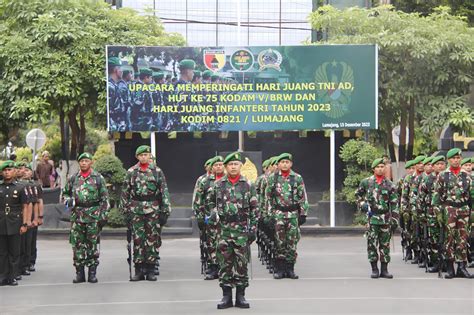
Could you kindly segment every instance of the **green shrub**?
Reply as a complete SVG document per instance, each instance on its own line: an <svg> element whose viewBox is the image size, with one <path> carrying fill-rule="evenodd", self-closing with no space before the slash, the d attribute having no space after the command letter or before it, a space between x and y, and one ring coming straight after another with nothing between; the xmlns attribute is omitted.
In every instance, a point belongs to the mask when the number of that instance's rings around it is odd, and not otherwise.
<svg viewBox="0 0 474 315"><path fill-rule="evenodd" d="M121 227L125 227L126 225L123 214L120 212L118 208L111 208L108 219L108 226L115 228Z"/></svg>
<svg viewBox="0 0 474 315"><path fill-rule="evenodd" d="M93 168L98 172L105 178L107 185L109 193L109 197L112 208L119 203L121 188L126 175L126 171L123 166L122 162L114 155L104 155L94 162Z"/></svg>
<svg viewBox="0 0 474 315"><path fill-rule="evenodd" d="M94 155L93 159L95 160L99 160L102 157L108 155L113 155L112 148L110 144L106 143L107 144L102 144L98 146L97 150Z"/></svg>
<svg viewBox="0 0 474 315"><path fill-rule="evenodd" d="M342 146L339 155L341 159L345 164L345 169L344 169L346 176L344 180L344 185L343 192L347 201L355 205L356 200L354 194L361 180L371 175L372 173L371 168L371 164L374 159L382 156L383 151L367 142L359 140L351 139Z"/></svg>
<svg viewBox="0 0 474 315"><path fill-rule="evenodd" d="M28 147L17 147L14 151L17 157L16 161L21 161L24 159L22 158L27 158L30 163L32 160L32 150Z"/></svg>
<svg viewBox="0 0 474 315"><path fill-rule="evenodd" d="M354 218L354 225L363 226L365 226L367 223L367 217L366 213L360 212L362 211L357 211Z"/></svg>

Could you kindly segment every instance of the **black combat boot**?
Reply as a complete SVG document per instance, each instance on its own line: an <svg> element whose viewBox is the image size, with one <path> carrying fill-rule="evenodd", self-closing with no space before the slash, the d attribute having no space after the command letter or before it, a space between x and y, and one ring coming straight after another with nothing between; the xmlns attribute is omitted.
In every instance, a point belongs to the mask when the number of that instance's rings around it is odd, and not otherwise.
<svg viewBox="0 0 474 315"><path fill-rule="evenodd" d="M226 309L232 307L233 307L232 294L232 288L230 287L224 286L223 288L222 286L223 296L223 297L220 303L218 303L217 308L218 309Z"/></svg>
<svg viewBox="0 0 474 315"><path fill-rule="evenodd" d="M377 263L377 261L373 261L375 262L370 262L372 268L372 272L371 277L372 279L376 279L379 278L379 271Z"/></svg>
<svg viewBox="0 0 474 315"><path fill-rule="evenodd" d="M82 283L86 281L85 276L84 266L80 266L76 267L76 277L77 278L73 279L73 283L77 284L78 283Z"/></svg>
<svg viewBox="0 0 474 315"><path fill-rule="evenodd" d="M419 252L418 251L414 251L414 256L412 262L411 260L411 264L418 264L420 259L419 254Z"/></svg>
<svg viewBox="0 0 474 315"><path fill-rule="evenodd" d="M158 276L160 274L159 269L160 263L159 265L159 260L156 260L156 262L154 266L154 274Z"/></svg>
<svg viewBox="0 0 474 315"><path fill-rule="evenodd" d="M8 285L11 286L17 286L18 284L17 280L15 279L17 278L13 278L8 280Z"/></svg>
<svg viewBox="0 0 474 315"><path fill-rule="evenodd" d="M437 273L439 270L439 263L437 260L433 262L433 266L428 268L428 272L431 273Z"/></svg>
<svg viewBox="0 0 474 315"><path fill-rule="evenodd" d="M447 264L446 275L443 277L446 279L451 279L455 277L454 268L454 262L450 261L448 261Z"/></svg>
<svg viewBox="0 0 474 315"><path fill-rule="evenodd" d="M31 272L35 272L36 271L35 266L34 262L33 264L32 262L28 268L29 271Z"/></svg>
<svg viewBox="0 0 474 315"><path fill-rule="evenodd" d="M244 308L250 308L249 303L246 301L245 296L245 288L243 287L237 287L236 292L235 307Z"/></svg>
<svg viewBox="0 0 474 315"><path fill-rule="evenodd" d="M90 266L88 270L88 282L93 283L97 283L98 281L98 279L96 277L97 266L95 264L94 266Z"/></svg>
<svg viewBox="0 0 474 315"><path fill-rule="evenodd" d="M135 275L129 280L132 281L140 281L145 280L145 277L143 272L143 268L142 264L135 264Z"/></svg>
<svg viewBox="0 0 474 315"><path fill-rule="evenodd" d="M153 264L146 264L146 280L151 281L157 281L157 278L155 274L155 263L151 263Z"/></svg>
<svg viewBox="0 0 474 315"><path fill-rule="evenodd" d="M280 279L284 278L285 274L285 270L284 266L285 262L283 260L279 259L275 261L274 272L273 276L275 280L276 279Z"/></svg>
<svg viewBox="0 0 474 315"><path fill-rule="evenodd" d="M459 264L458 262L458 267L456 273L456 277L461 278L468 278L468 279L472 278L472 275L467 271L466 266L466 262L460 262Z"/></svg>
<svg viewBox="0 0 474 315"><path fill-rule="evenodd" d="M285 277L287 278L294 279L298 279L299 277L299 276L295 274L294 269L294 263L287 262L286 265L286 272Z"/></svg>
<svg viewBox="0 0 474 315"><path fill-rule="evenodd" d="M404 259L408 260L412 260L413 259L412 250L409 248L407 248L406 251L406 258Z"/></svg>
<svg viewBox="0 0 474 315"><path fill-rule="evenodd" d="M218 279L218 266L216 264L212 264L209 266L209 270L208 268L206 276L204 279L205 280L213 280Z"/></svg>
<svg viewBox="0 0 474 315"><path fill-rule="evenodd" d="M393 277L393 275L388 272L388 263L384 262L381 262L381 267L380 278L392 279Z"/></svg>

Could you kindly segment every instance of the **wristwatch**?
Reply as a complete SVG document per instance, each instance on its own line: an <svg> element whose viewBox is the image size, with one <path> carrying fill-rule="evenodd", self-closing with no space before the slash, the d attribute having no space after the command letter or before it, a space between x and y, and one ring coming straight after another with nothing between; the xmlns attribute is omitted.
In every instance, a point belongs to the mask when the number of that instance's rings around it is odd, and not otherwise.
<svg viewBox="0 0 474 315"><path fill-rule="evenodd" d="M43 216L38 216L39 219L43 219Z"/></svg>

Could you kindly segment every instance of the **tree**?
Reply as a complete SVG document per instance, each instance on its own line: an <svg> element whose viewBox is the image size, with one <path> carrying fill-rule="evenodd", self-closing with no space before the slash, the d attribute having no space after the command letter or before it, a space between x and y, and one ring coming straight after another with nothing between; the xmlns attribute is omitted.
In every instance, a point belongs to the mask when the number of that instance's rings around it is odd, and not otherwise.
<svg viewBox="0 0 474 315"><path fill-rule="evenodd" d="M437 135L448 121L453 112L467 107L467 98L474 68L474 32L463 19L450 15L447 8L438 8L431 14L425 17L415 13L407 13L396 11L390 5L369 9L352 8L340 11L330 6L324 6L311 14L311 23L313 28L327 30L328 43L361 44L377 44L379 48L379 106L381 125L386 137L391 159L395 160L394 147L391 136L391 131L394 126L401 124L400 142L405 143L407 125L409 130L408 146L399 146L399 157L402 162L411 158L413 151L415 125L426 123L424 131L431 135Z"/></svg>
<svg viewBox="0 0 474 315"><path fill-rule="evenodd" d="M86 117L100 117L105 127L106 101L105 57L105 46L114 44L137 45L184 45L184 39L176 34L167 34L157 18L150 15L142 16L129 9L112 10L104 1L96 0L28 0L18 1L0 0L0 70L0 110L7 111L13 119L21 120L40 121L43 117L59 116L61 134L62 154L66 154L66 128L71 127L70 158L75 158L77 153L84 150L86 134Z"/></svg>

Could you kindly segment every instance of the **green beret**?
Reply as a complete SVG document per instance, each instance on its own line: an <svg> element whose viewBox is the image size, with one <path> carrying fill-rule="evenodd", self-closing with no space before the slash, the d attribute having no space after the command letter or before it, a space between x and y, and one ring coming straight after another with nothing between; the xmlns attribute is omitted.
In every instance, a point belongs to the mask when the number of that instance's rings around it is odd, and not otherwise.
<svg viewBox="0 0 474 315"><path fill-rule="evenodd" d="M179 66L180 69L189 69L194 70L195 66L195 61L190 59L184 59L180 61Z"/></svg>
<svg viewBox="0 0 474 315"><path fill-rule="evenodd" d="M214 158L209 158L211 159L206 160L204 164L204 167L208 167L211 163Z"/></svg>
<svg viewBox="0 0 474 315"><path fill-rule="evenodd" d="M143 153L151 153L151 149L150 146L146 145L143 145L139 146L136 150L136 151L135 155L137 156Z"/></svg>
<svg viewBox="0 0 474 315"><path fill-rule="evenodd" d="M140 75L151 76L153 75L153 71L151 69L147 68L144 68L140 69Z"/></svg>
<svg viewBox="0 0 474 315"><path fill-rule="evenodd" d="M215 74L212 74L210 77L212 82L213 81L217 81L215 80L219 79L219 75Z"/></svg>
<svg viewBox="0 0 474 315"><path fill-rule="evenodd" d="M375 159L372 163L371 167L372 169L376 168L379 164L384 164L384 162L383 158L379 158Z"/></svg>
<svg viewBox="0 0 474 315"><path fill-rule="evenodd" d="M289 153L283 153L278 156L277 157L277 163L281 161L282 160L286 159L292 161L292 155Z"/></svg>
<svg viewBox="0 0 474 315"><path fill-rule="evenodd" d="M443 161L443 162L445 161L445 157L443 156L437 156L432 159L432 164L436 164L438 162Z"/></svg>
<svg viewBox="0 0 474 315"><path fill-rule="evenodd" d="M164 78L164 73L162 72L153 72L153 78L160 79Z"/></svg>
<svg viewBox="0 0 474 315"><path fill-rule="evenodd" d="M194 77L201 77L202 76L201 71L195 70L194 73Z"/></svg>
<svg viewBox="0 0 474 315"><path fill-rule="evenodd" d="M28 164L22 161L18 162L15 163L15 168L27 167L26 166L26 164Z"/></svg>
<svg viewBox="0 0 474 315"><path fill-rule="evenodd" d="M15 168L15 162L11 160L8 160L4 162L0 165L0 171L2 171L6 168Z"/></svg>
<svg viewBox="0 0 474 315"><path fill-rule="evenodd" d="M108 66L120 66L122 65L121 60L117 57L111 57L109 58L108 59Z"/></svg>
<svg viewBox="0 0 474 315"><path fill-rule="evenodd" d="M474 163L474 157L472 157L471 162L472 163Z"/></svg>
<svg viewBox="0 0 474 315"><path fill-rule="evenodd" d="M410 161L407 161L405 165L405 169L408 169L413 166L413 160L408 160Z"/></svg>
<svg viewBox="0 0 474 315"><path fill-rule="evenodd" d="M462 159L460 164L461 166L467 163L472 163L471 160L471 158L466 158Z"/></svg>
<svg viewBox="0 0 474 315"><path fill-rule="evenodd" d="M31 170L33 170L32 164L30 163L26 163L25 167Z"/></svg>
<svg viewBox="0 0 474 315"><path fill-rule="evenodd" d="M83 159L87 159L92 160L93 158L92 154L88 153L89 152L85 152L81 154L80 154L77 160L77 161L81 161Z"/></svg>
<svg viewBox="0 0 474 315"><path fill-rule="evenodd" d="M417 156L413 161L413 165L415 165L423 162L426 157L427 156L421 155L419 156Z"/></svg>
<svg viewBox="0 0 474 315"><path fill-rule="evenodd" d="M204 71L202 74L202 78L204 79L208 79L212 76L213 72L214 71L208 70Z"/></svg>
<svg viewBox="0 0 474 315"><path fill-rule="evenodd" d="M229 162L234 161L238 161L242 162L242 158L241 153L237 152L233 152L226 156L226 157L223 162L226 166Z"/></svg>
<svg viewBox="0 0 474 315"><path fill-rule="evenodd" d="M171 77L171 74L167 74L166 77L166 79L171 79L172 75Z"/></svg>
<svg viewBox="0 0 474 315"><path fill-rule="evenodd" d="M224 158L223 157L219 155L219 156L214 157L211 162L209 166L213 167L212 166L216 163L219 162L223 162L224 160Z"/></svg>
<svg viewBox="0 0 474 315"><path fill-rule="evenodd" d="M122 74L124 76L125 76L131 73L131 71L129 70L124 70Z"/></svg>
<svg viewBox="0 0 474 315"><path fill-rule="evenodd" d="M277 165L278 161L278 156L275 156L270 159L270 164L268 165L273 165L271 166Z"/></svg>
<svg viewBox="0 0 474 315"><path fill-rule="evenodd" d="M427 157L423 160L423 164L425 165L429 163L432 163L433 158L431 157Z"/></svg>
<svg viewBox="0 0 474 315"><path fill-rule="evenodd" d="M462 150L458 148L454 148L450 150L449 150L446 155L447 158L449 159L457 155L461 155L462 151Z"/></svg>
<svg viewBox="0 0 474 315"><path fill-rule="evenodd" d="M270 160L271 159L268 159L262 162L262 168L267 168L269 166Z"/></svg>

